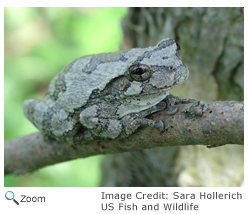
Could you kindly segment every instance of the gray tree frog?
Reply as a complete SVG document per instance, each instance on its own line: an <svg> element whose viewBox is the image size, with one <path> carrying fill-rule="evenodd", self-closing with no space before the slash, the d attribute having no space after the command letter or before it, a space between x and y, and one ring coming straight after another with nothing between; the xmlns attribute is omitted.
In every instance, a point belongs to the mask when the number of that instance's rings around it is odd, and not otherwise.
<svg viewBox="0 0 250 214"><path fill-rule="evenodd" d="M129 50L85 56L77 59L68 64L50 83L47 93L42 100L30 99L24 101L24 115L43 133L53 137L63 142L74 143L81 141L82 137L86 137L86 133L93 134L102 138L123 138L128 136L134 132L139 126L151 126L162 130L164 127L162 121L155 121L145 118L149 114L159 111L165 108L167 104L163 101L169 94L169 90L183 83L188 77L189 71L186 65L180 58L180 48L174 40L170 39L162 39L155 47L141 48L136 48Z"/></svg>

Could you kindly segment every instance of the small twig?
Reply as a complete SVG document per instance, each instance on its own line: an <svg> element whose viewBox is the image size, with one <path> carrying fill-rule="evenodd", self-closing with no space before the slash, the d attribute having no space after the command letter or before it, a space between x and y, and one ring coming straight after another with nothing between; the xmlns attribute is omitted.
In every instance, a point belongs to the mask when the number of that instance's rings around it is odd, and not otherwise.
<svg viewBox="0 0 250 214"><path fill-rule="evenodd" d="M158 120L162 120L165 125L164 131L160 132L154 128L148 127L141 128L126 139L104 140L101 141L96 139L92 141L82 142L82 145L73 145L63 144L55 140L38 133L5 141L5 174L11 173L18 174L24 174L38 169L45 166L61 162L100 154L117 153L140 150L144 149L167 146L202 145L213 147L229 144L234 144L243 145L244 135L244 102L229 101L219 102L204 102L200 101L198 102L178 105L179 111L174 115L169 116L163 111L150 115L151 119Z"/></svg>

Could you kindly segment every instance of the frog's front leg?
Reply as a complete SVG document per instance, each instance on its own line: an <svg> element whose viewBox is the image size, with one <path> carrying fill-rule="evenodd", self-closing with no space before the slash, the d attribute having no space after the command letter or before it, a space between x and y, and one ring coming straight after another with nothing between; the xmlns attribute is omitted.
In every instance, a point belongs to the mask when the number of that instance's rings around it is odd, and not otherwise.
<svg viewBox="0 0 250 214"><path fill-rule="evenodd" d="M142 111L138 113L132 113L125 116L119 119L117 118L105 118L104 119L105 115L101 114L100 106L96 105L91 106L83 110L80 115L80 121L82 125L91 130L92 133L98 136L105 138L109 138L114 139L118 137L123 138L128 136L132 134L135 130L141 126L150 126L161 130L165 129L162 121L156 121L145 118L148 115L158 111L163 110L166 106L166 102L160 102L160 103L148 109Z"/></svg>
<svg viewBox="0 0 250 214"><path fill-rule="evenodd" d="M167 104L166 113L169 115L173 115L177 113L179 108L174 105L183 104L192 103L197 102L193 99L182 99L179 97L169 94L165 99L165 100Z"/></svg>
<svg viewBox="0 0 250 214"><path fill-rule="evenodd" d="M78 129L76 123L77 125L77 119L63 109L59 104L54 101L50 99L46 100L47 101L42 101L34 99L28 99L30 100L25 100L23 105L24 109L24 113L27 118L42 132L56 138L61 138L61 137L74 135L77 131Z"/></svg>

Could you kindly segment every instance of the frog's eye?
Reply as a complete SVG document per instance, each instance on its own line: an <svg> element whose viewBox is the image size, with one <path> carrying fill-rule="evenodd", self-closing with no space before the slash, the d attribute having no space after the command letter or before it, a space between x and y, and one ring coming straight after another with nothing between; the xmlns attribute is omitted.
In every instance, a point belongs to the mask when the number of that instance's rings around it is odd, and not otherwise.
<svg viewBox="0 0 250 214"><path fill-rule="evenodd" d="M150 68L146 65L141 64L137 64L135 65L134 65L129 68L129 72L131 77L133 80L141 82L146 80L151 77L151 72Z"/></svg>

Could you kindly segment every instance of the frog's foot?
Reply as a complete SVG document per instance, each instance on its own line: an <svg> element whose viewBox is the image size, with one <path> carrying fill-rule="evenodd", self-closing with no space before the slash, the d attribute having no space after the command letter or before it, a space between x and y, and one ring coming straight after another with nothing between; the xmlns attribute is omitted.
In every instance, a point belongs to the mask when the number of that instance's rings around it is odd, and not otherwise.
<svg viewBox="0 0 250 214"><path fill-rule="evenodd" d="M160 131L164 130L164 124L161 120L157 121L152 120L145 118L141 118L143 119L139 119L138 122L140 126L148 126L158 129Z"/></svg>
<svg viewBox="0 0 250 214"><path fill-rule="evenodd" d="M169 95L165 98L166 104L167 102L167 106L166 113L169 115L173 115L177 113L178 111L178 107L174 106L180 104L184 104L193 103L197 101L193 99L182 99L179 97L171 95Z"/></svg>
<svg viewBox="0 0 250 214"><path fill-rule="evenodd" d="M164 125L162 121L158 121L152 120L145 118L147 116L155 112L161 111L162 110L166 107L166 103L163 101L148 109L142 111L138 113L132 113L128 115L127 115L121 119L123 126L123 131L122 135L124 136L128 136L133 133L136 129L142 126L149 126L157 129L161 131L164 130Z"/></svg>
<svg viewBox="0 0 250 214"><path fill-rule="evenodd" d="M161 131L164 129L164 125L162 121L156 121L145 118L147 116L151 114L162 110L166 108L167 105L165 101L161 101L161 102L150 108L140 112L133 115L134 118L135 116L137 123L138 121L139 126L149 126L157 129Z"/></svg>

